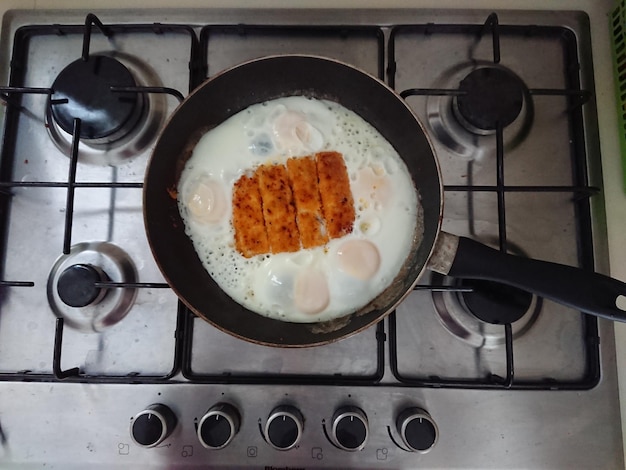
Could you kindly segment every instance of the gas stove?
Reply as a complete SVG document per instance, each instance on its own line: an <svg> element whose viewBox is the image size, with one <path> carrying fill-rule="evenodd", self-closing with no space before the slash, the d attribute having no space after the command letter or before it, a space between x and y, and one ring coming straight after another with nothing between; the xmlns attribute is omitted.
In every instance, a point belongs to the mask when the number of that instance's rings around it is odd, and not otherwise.
<svg viewBox="0 0 626 470"><path fill-rule="evenodd" d="M110 468L220 468L623 467L613 325L519 291L429 273L392 315L372 328L337 343L309 349L287 350L248 343L223 333L188 311L166 284L154 261L143 229L142 178L158 133L180 101L206 78L247 59L281 53L307 53L340 59L383 79L404 97L425 125L441 164L445 192L444 229L520 255L606 272L607 259L596 103L588 17L580 12L409 10L239 10L136 10L131 17L120 11L7 12L3 22L2 68L9 73L0 91L5 104L0 179L2 239L0 334L0 461L12 467L84 468L86 464ZM507 312L511 321L503 325L488 320L492 311ZM493 112L509 124L500 132L493 128Z"/></svg>

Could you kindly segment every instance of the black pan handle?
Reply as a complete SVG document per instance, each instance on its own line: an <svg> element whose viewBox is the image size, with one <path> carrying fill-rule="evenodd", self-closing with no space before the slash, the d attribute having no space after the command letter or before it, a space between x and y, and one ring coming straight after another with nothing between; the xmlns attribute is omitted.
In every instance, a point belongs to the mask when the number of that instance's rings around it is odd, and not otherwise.
<svg viewBox="0 0 626 470"><path fill-rule="evenodd" d="M626 284L615 279L593 272L555 263L525 258L506 254L468 238L441 233L440 236L444 241L439 240L433 256L437 260L441 246L446 247L449 261L442 264L447 275L456 277L487 280L499 282L525 290L537 295L563 304L586 313L616 321L626 322ZM428 267L441 273L439 266L431 260Z"/></svg>

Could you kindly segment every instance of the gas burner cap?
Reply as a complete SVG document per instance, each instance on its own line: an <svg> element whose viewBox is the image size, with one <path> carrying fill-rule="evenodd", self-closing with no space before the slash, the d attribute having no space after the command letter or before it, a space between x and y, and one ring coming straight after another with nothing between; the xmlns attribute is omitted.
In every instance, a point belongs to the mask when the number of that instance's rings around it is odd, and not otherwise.
<svg viewBox="0 0 626 470"><path fill-rule="evenodd" d="M463 291L459 293L460 300L468 311L482 321L493 324L509 324L520 320L529 310L533 302L533 295L528 292L496 282L481 280L460 279L456 282L460 287L471 288L471 292Z"/></svg>
<svg viewBox="0 0 626 470"><path fill-rule="evenodd" d="M60 275L57 281L57 292L61 300L67 305L71 307L84 307L96 303L102 299L106 293L106 289L95 286L97 282L101 282L107 280L107 276L102 270L95 266L88 264L75 264L65 269Z"/></svg>
<svg viewBox="0 0 626 470"><path fill-rule="evenodd" d="M504 128L512 123L520 114L524 101L524 97L528 92L522 81L511 71L498 67L481 67L469 73L460 83L459 90L465 93L457 97L456 101L459 119L469 130L480 134L484 131L494 131L499 123Z"/></svg>
<svg viewBox="0 0 626 470"><path fill-rule="evenodd" d="M66 156L72 156L73 122L74 117L81 118L81 143L78 147L78 162L102 166L115 166L125 164L146 150L157 138L167 115L175 106L174 100L161 93L138 93L110 92L110 86L132 86L136 83L137 87L158 87L163 86L158 74L152 67L139 57L117 51L108 54L103 52L91 56L87 62L79 60L68 65L57 78L53 86L55 93L49 97L45 115L45 125L52 141ZM86 68L88 64L95 65L96 60L99 64L116 64L110 68L120 71L122 78L108 76L113 74L110 69L104 77L98 76L92 80L106 82L105 78L109 78L108 83L102 85L106 98L96 96L96 92L82 88L79 92L74 92L73 86L65 84L63 75L71 75L74 69ZM116 109L108 113L113 115L113 120L105 126L99 125L99 114L104 114L92 107L91 100L95 102L105 101L116 105ZM84 106L76 113L69 98L78 95ZM97 73L88 68L87 73Z"/></svg>
<svg viewBox="0 0 626 470"><path fill-rule="evenodd" d="M52 86L53 92L50 102L54 119L65 132L72 134L74 118L82 120L80 137L84 139L97 139L117 140L132 130L141 116L142 101L136 93L112 92L110 87L134 87L136 83L129 69L116 59L101 55L91 55L86 61L81 59L72 62L59 73Z"/></svg>
<svg viewBox="0 0 626 470"><path fill-rule="evenodd" d="M512 307L502 305L506 296L501 293L496 299L490 298L490 291L497 290L493 284L485 291L481 292L479 281L477 291L471 292L459 292L454 290L436 291L432 293L433 303L439 320L446 330L459 339L477 348L495 348L505 344L505 331L501 324L497 324L494 320L501 319L503 315L511 323L513 338L518 338L525 334L533 325L542 307L542 299L532 295L527 309L522 311L521 304L517 304ZM478 281L459 280L433 273L431 279L431 284L455 288L468 287L475 288L472 284ZM471 308L488 320L483 320L469 308ZM497 309L490 314L488 305ZM468 299L471 307L467 305Z"/></svg>
<svg viewBox="0 0 626 470"><path fill-rule="evenodd" d="M514 339L521 337L533 326L542 308L543 302L541 298L521 290L490 281L459 279L432 273L431 284L446 286L446 290L432 292L433 303L440 323L454 336L477 348L495 348L504 344L506 339L503 324L510 324ZM528 256L517 244L509 240L508 247L510 253L520 256ZM480 241L492 246L498 246L498 237L483 235ZM470 288L472 292L464 292Z"/></svg>
<svg viewBox="0 0 626 470"><path fill-rule="evenodd" d="M47 290L48 301L56 316L64 319L66 325L84 332L99 332L121 321L129 311L133 304L136 296L136 289L128 288L115 288L105 289L95 287L94 282L110 281L120 283L133 283L137 281L136 268L127 253L115 245L108 242L86 242L72 246L69 254L60 256L54 264L48 277Z"/></svg>
<svg viewBox="0 0 626 470"><path fill-rule="evenodd" d="M511 70L503 66L484 61L471 61L457 64L443 72L430 86L434 88L459 89L466 94L457 96L447 95L433 95L426 98L426 113L432 133L442 145L459 157L470 159L476 162L489 161L497 154L496 140L491 137L495 132L497 119L501 120L502 127L507 127L503 137L504 151L508 152L521 144L530 132L534 117L534 107L532 97L519 77ZM505 93L509 86L514 90L511 96L516 96L515 100L509 97L501 100L508 103L508 108L502 103L489 104L483 101L483 95L493 92L486 84L498 77L505 77L505 85L496 94ZM488 112L482 117L475 117L471 104L477 104L476 109ZM521 93L520 109L517 109L520 91ZM500 115L501 108L505 109L504 115ZM481 84L481 77L488 79Z"/></svg>

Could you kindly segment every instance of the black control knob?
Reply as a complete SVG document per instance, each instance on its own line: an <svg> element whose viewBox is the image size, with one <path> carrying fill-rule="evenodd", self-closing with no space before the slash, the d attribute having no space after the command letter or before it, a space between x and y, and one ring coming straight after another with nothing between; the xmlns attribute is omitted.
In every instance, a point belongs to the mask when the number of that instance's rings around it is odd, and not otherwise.
<svg viewBox="0 0 626 470"><path fill-rule="evenodd" d="M278 406L269 415L264 431L266 441L273 447L278 450L288 450L296 446L300 439L303 431L303 417L299 410L291 406Z"/></svg>
<svg viewBox="0 0 626 470"><path fill-rule="evenodd" d="M156 446L169 436L176 426L177 420L175 415L170 408L162 404L152 404L135 416L131 422L130 433L131 437L136 444L145 447L152 447Z"/></svg>
<svg viewBox="0 0 626 470"><path fill-rule="evenodd" d="M200 420L197 431L198 438L200 442L205 448L212 449L221 449L227 446L231 441L239 430L240 424L240 414L234 406L226 403L218 403L209 409Z"/></svg>
<svg viewBox="0 0 626 470"><path fill-rule="evenodd" d="M367 416L361 409L351 406L346 406L338 409L333 416L331 432L331 438L334 444L346 451L355 451L362 450L367 442L369 431Z"/></svg>
<svg viewBox="0 0 626 470"><path fill-rule="evenodd" d="M88 264L75 264L65 269L58 278L57 285L57 292L62 302L71 307L83 307L97 303L102 300L106 293L106 289L99 288L94 285L98 282L106 281L108 278L102 269L96 266Z"/></svg>
<svg viewBox="0 0 626 470"><path fill-rule="evenodd" d="M411 451L425 453L429 451L436 443L438 439L438 430L435 423L427 412L420 408L409 408L402 411L398 416L396 423L397 429L401 437L403 442Z"/></svg>

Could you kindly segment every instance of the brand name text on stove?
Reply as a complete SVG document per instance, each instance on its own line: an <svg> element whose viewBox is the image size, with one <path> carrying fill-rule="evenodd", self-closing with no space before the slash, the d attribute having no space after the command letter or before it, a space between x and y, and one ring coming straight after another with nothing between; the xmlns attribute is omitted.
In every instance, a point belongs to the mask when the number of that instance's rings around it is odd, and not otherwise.
<svg viewBox="0 0 626 470"><path fill-rule="evenodd" d="M270 466L266 466L265 465L264 470L307 470L303 467L278 467Z"/></svg>

